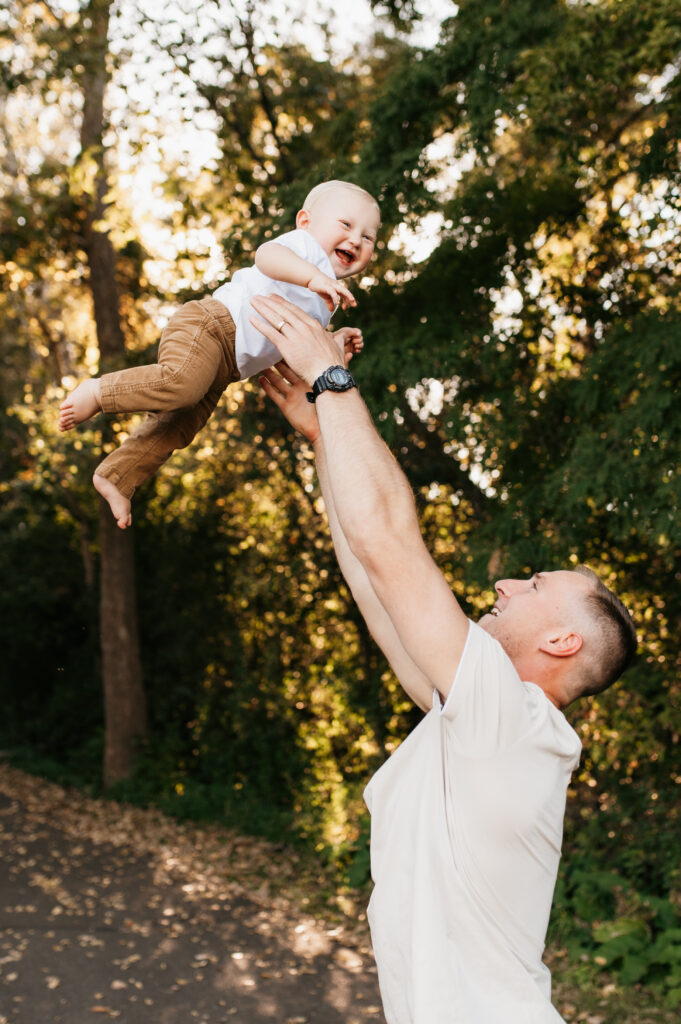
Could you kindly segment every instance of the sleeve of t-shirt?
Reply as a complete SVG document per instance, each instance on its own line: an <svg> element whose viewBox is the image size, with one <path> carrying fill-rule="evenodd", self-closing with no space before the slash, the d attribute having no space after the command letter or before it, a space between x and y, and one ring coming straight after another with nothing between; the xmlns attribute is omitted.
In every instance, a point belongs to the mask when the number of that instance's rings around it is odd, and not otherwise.
<svg viewBox="0 0 681 1024"><path fill-rule="evenodd" d="M270 240L289 248L297 255L313 264L330 277L335 278L335 274L327 254L317 240L307 231L296 229L275 237Z"/></svg>
<svg viewBox="0 0 681 1024"><path fill-rule="evenodd" d="M481 755L511 744L525 733L530 722L526 687L500 644L478 625L469 621L469 630L465 646L453 684L441 712L447 726L463 749L468 749Z"/></svg>

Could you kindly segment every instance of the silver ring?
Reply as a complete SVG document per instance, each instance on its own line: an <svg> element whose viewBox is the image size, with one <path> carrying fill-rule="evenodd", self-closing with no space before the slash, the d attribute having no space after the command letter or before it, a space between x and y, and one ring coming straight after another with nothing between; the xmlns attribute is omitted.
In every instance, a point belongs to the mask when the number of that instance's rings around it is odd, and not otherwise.
<svg viewBox="0 0 681 1024"><path fill-rule="evenodd" d="M284 319L283 318L276 328L277 332L281 332L283 326L288 322Z"/></svg>

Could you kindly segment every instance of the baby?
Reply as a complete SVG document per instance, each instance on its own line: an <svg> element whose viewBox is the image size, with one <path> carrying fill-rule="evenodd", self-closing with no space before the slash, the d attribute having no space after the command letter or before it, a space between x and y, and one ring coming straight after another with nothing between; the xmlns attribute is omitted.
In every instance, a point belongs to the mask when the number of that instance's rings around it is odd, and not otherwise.
<svg viewBox="0 0 681 1024"><path fill-rule="evenodd" d="M377 201L368 192L349 182L334 180L321 183L311 190L296 217L296 229L263 244L256 252L255 265L238 271L211 296L184 304L173 316L161 336L157 363L114 372L81 382L60 407L58 427L64 432L101 411L108 413L148 412L143 424L95 469L93 485L109 504L120 529L132 525L131 498L136 487L151 477L176 449L187 446L208 419L228 384L254 375L281 360L280 352L250 322L252 296L277 294L287 298L326 327L337 304L356 306L356 301L343 281L365 270L373 254L380 217ZM333 334L349 358L363 346L361 330L344 327Z"/></svg>

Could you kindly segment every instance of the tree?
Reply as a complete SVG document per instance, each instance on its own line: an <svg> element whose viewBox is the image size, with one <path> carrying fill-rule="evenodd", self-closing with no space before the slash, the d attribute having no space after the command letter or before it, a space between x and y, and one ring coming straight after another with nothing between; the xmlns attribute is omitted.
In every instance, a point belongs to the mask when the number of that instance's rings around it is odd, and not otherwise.
<svg viewBox="0 0 681 1024"><path fill-rule="evenodd" d="M133 544L133 531L119 531L106 502L99 498L100 579L100 626L105 715L104 782L109 785L131 774L138 745L146 734L146 708L138 641ZM111 0L90 0L83 15L85 60L81 81L83 109L80 137L81 146L80 163L92 162L91 190L80 195L84 210L83 244L87 257L101 370L114 366L125 354L125 340L120 316L114 247L105 226L107 181L104 159L104 95L108 77L108 35Z"/></svg>
<svg viewBox="0 0 681 1024"><path fill-rule="evenodd" d="M10 308L22 326L33 319L48 358L45 364L48 401L55 401L54 386L75 369L72 345L66 341L65 313L77 304L68 288L79 289L81 273L85 276L94 311L94 331L103 369L122 359L126 348L119 309L116 259L107 224L107 180L104 147L104 94L109 75L107 36L111 3L93 0L73 15L61 14L41 3L25 3L11 28L24 39L24 50L15 49L15 64L6 68L5 83L17 104L33 102L38 111L38 97L60 97L65 107L80 107L80 155L72 167L42 140L43 162L38 171L27 175L15 159L8 164L15 170L5 212L12 229L6 239L4 271L10 280ZM132 535L124 536L101 508L99 531L100 561L100 636L106 731L103 773L107 785L130 772L137 745L145 732L145 711L137 635ZM93 573L90 557L90 517L62 459L40 461L44 443L39 436L35 450L43 481L80 525L86 582L92 585ZM14 151L8 125L4 129L8 155ZM23 279L25 287L21 298L17 295L16 282ZM66 285L59 308L59 279ZM46 418L41 427L50 432Z"/></svg>

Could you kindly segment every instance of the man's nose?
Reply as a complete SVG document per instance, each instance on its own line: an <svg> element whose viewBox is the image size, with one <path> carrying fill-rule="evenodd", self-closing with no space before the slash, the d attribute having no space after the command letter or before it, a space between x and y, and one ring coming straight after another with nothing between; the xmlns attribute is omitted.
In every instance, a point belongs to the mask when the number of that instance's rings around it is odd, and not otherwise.
<svg viewBox="0 0 681 1024"><path fill-rule="evenodd" d="M507 597L511 595L515 587L520 581L512 579L502 579L504 580L499 580L494 584L497 594L502 597Z"/></svg>

